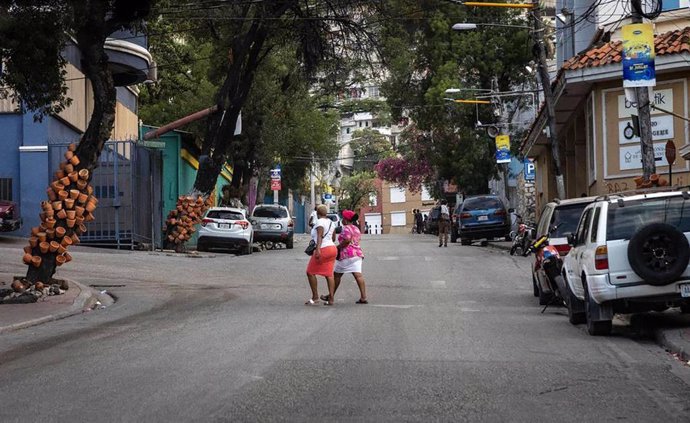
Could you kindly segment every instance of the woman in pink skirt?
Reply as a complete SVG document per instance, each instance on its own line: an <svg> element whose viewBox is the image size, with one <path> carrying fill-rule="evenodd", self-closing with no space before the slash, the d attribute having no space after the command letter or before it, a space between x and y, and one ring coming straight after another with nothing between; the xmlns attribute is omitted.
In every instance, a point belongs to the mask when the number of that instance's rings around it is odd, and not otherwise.
<svg viewBox="0 0 690 423"><path fill-rule="evenodd" d="M335 233L336 225L327 217L328 209L327 205L319 205L317 208L317 219L311 232L312 239L316 244L316 248L310 260L306 270L307 276L312 293L312 297L304 304L309 305L314 305L318 303L320 299L318 294L317 283L317 275L324 276L327 280L329 296L323 298L326 305L333 305L335 292L334 267L337 253L337 249L335 243Z"/></svg>

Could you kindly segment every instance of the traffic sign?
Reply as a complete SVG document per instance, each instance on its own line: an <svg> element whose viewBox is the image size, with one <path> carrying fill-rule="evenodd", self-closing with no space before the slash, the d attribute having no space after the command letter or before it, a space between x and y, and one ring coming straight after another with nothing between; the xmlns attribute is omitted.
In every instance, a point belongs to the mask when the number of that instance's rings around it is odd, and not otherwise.
<svg viewBox="0 0 690 423"><path fill-rule="evenodd" d="M676 159L676 147L673 141L669 140L666 144L665 151L665 156L669 165L673 165Z"/></svg>
<svg viewBox="0 0 690 423"><path fill-rule="evenodd" d="M524 164L524 179L527 181L531 181L535 180L536 174L536 167L534 161L530 159L525 159Z"/></svg>
<svg viewBox="0 0 690 423"><path fill-rule="evenodd" d="M281 180L279 179L272 179L271 182L271 190L275 191L279 191L282 189Z"/></svg>

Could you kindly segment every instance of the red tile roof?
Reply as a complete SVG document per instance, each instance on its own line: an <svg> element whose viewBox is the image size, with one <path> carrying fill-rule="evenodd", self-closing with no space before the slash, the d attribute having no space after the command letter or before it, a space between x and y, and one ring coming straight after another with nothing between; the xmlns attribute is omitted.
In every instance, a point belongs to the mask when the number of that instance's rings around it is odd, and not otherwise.
<svg viewBox="0 0 690 423"><path fill-rule="evenodd" d="M600 45L578 55L573 57L564 63L562 69L567 70L573 70L607 65L622 62L622 41L618 41L613 41ZM690 52L690 26L655 36L655 51L657 55L662 55L679 53L684 52Z"/></svg>

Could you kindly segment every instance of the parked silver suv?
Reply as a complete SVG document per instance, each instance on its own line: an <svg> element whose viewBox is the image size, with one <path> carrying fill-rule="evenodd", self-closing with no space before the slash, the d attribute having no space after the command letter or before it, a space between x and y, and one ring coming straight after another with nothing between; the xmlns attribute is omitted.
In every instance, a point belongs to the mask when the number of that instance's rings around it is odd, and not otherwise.
<svg viewBox="0 0 690 423"><path fill-rule="evenodd" d="M268 241L284 243L288 249L292 249L294 245L293 243L294 233L294 224L286 207L281 205L260 204L253 209L250 219L254 229L254 240L260 242Z"/></svg>
<svg viewBox="0 0 690 423"><path fill-rule="evenodd" d="M572 248L564 261L564 272L570 292L566 294L569 313L576 315L576 319L587 323L588 332L593 335L606 335L611 332L613 313L630 313L650 311L663 311L670 307L680 307L682 312L690 312L690 243L690 195L689 191L667 190L649 190L631 195L616 194L600 197L584 209L576 233L567 237Z"/></svg>

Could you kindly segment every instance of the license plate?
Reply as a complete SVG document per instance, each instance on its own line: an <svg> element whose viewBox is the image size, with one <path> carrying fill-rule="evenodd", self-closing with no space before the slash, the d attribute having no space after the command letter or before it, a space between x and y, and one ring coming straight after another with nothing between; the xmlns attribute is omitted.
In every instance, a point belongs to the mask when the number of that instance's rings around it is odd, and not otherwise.
<svg viewBox="0 0 690 423"><path fill-rule="evenodd" d="M261 229L271 229L272 227L272 225L268 224L261 224Z"/></svg>
<svg viewBox="0 0 690 423"><path fill-rule="evenodd" d="M680 287L681 297L687 298L690 297L690 284L681 284Z"/></svg>
<svg viewBox="0 0 690 423"><path fill-rule="evenodd" d="M482 216L478 216L477 220L480 221L486 221L488 220L488 216L484 215Z"/></svg>
<svg viewBox="0 0 690 423"><path fill-rule="evenodd" d="M230 224L224 223L219 223L218 225L219 229L228 229L230 228Z"/></svg>

